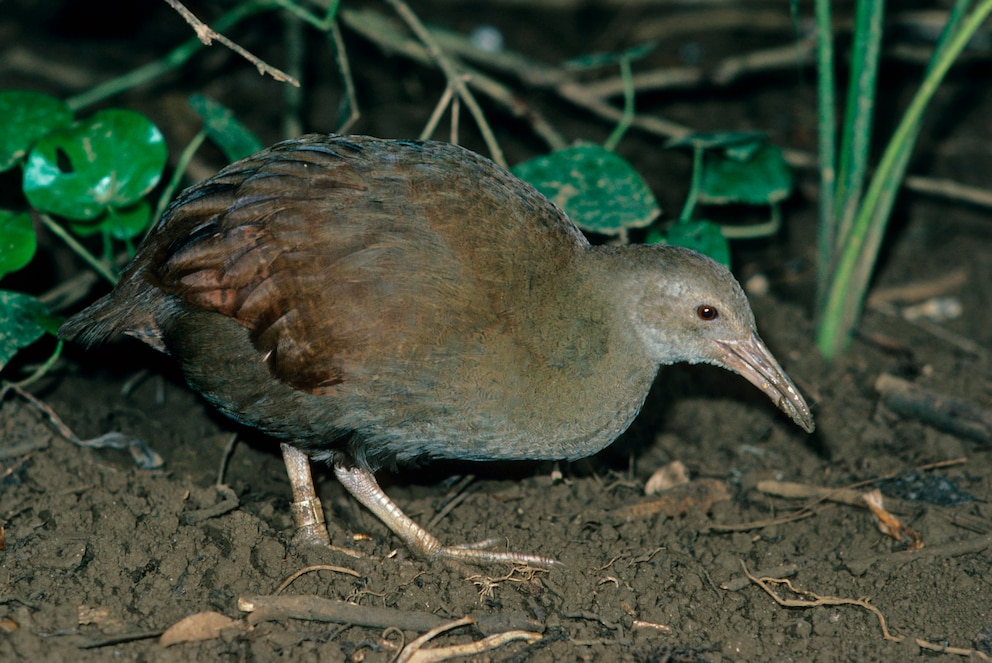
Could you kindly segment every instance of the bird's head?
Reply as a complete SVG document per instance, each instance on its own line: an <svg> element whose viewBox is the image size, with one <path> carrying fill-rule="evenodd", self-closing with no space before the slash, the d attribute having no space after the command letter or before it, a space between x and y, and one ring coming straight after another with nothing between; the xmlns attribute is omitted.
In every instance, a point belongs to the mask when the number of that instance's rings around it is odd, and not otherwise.
<svg viewBox="0 0 992 663"><path fill-rule="evenodd" d="M681 362L714 364L740 374L760 389L797 424L809 433L814 429L813 417L804 399L758 335L752 311L742 288L726 268L713 260L689 249L667 245L656 245L640 249L634 263L638 263L634 286L639 301L632 307L633 323L652 358L661 365Z"/></svg>

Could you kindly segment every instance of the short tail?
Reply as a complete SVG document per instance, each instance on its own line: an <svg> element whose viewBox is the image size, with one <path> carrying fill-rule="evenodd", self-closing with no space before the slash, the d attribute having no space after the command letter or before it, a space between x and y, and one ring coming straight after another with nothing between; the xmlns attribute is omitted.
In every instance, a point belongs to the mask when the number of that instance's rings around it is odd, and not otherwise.
<svg viewBox="0 0 992 663"><path fill-rule="evenodd" d="M59 328L58 335L63 340L77 342L87 347L103 343L122 335L133 336L159 350L166 352L154 310L149 310L149 293L145 292L143 297L130 296L116 289L85 309L67 319Z"/></svg>
<svg viewBox="0 0 992 663"><path fill-rule="evenodd" d="M114 305L112 293L103 297L85 309L68 318L59 328L58 334L61 339L80 343L88 347L104 342L127 331L126 315L122 316L120 307Z"/></svg>

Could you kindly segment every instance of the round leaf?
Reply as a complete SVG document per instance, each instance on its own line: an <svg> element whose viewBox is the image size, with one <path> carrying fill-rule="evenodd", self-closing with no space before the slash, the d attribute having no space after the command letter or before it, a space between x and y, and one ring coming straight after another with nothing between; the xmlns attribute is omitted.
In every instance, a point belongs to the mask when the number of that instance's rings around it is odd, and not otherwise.
<svg viewBox="0 0 992 663"><path fill-rule="evenodd" d="M158 183L166 162L167 152L163 137L158 128L142 115L133 111L114 109L98 112L88 119L52 133L39 140L30 153L24 173L23 188L29 202L38 209L74 220L92 220L103 214L108 208L128 206L138 201Z"/></svg>
<svg viewBox="0 0 992 663"><path fill-rule="evenodd" d="M716 204L742 203L756 205L766 205L780 202L789 196L792 188L792 172L778 147L766 143L751 154L750 158L742 160L739 153L730 155L715 151L706 153L704 157L702 182L699 201L703 203Z"/></svg>
<svg viewBox="0 0 992 663"><path fill-rule="evenodd" d="M123 241L132 239L142 234L148 226L151 219L151 207L147 200L143 200L134 205L116 209L112 208L108 212L108 222L111 236L115 239Z"/></svg>
<svg viewBox="0 0 992 663"><path fill-rule="evenodd" d="M655 224L648 229L644 238L643 239L643 244L649 245L659 243L667 243L666 237L659 226Z"/></svg>
<svg viewBox="0 0 992 663"><path fill-rule="evenodd" d="M28 264L34 256L37 246L37 241L30 215L26 213L22 213L0 210L0 278L9 273L19 270Z"/></svg>
<svg viewBox="0 0 992 663"><path fill-rule="evenodd" d="M106 212L95 219L87 221L68 221L64 224L70 229L72 233L81 237L88 237L99 233L107 228L109 221L109 212Z"/></svg>
<svg viewBox="0 0 992 663"><path fill-rule="evenodd" d="M233 112L219 103L202 95L192 95L189 99L189 103L193 110L203 118L207 134L221 149L229 161L233 162L251 155L263 149L263 145L256 135L250 131L247 127L234 117Z"/></svg>
<svg viewBox="0 0 992 663"><path fill-rule="evenodd" d="M587 231L610 235L618 234L625 229L646 227L657 217L661 211L653 194L647 184L628 162L618 155L597 145L581 144L521 163L512 169L514 174L531 184L559 206L579 227Z"/></svg>
<svg viewBox="0 0 992 663"><path fill-rule="evenodd" d="M17 292L0 290L0 371L16 355L18 351L34 342L46 332L53 333L57 326L55 318L50 314L44 303L33 297Z"/></svg>
<svg viewBox="0 0 992 663"><path fill-rule="evenodd" d="M145 200L141 200L137 204L119 208L108 208L105 214L92 221L68 222L68 226L73 233L82 237L87 237L105 231L109 232L110 236L117 240L126 241L142 234L147 227L151 219L151 205Z"/></svg>
<svg viewBox="0 0 992 663"><path fill-rule="evenodd" d="M723 234L719 225L708 221L690 221L677 223L670 227L667 236L668 243L693 249L723 264L730 268L730 257L729 244Z"/></svg>
<svg viewBox="0 0 992 663"><path fill-rule="evenodd" d="M69 125L72 121L72 111L63 101L48 95L31 91L10 90L0 92L0 172L7 171L24 158L30 148L37 140L56 129Z"/></svg>

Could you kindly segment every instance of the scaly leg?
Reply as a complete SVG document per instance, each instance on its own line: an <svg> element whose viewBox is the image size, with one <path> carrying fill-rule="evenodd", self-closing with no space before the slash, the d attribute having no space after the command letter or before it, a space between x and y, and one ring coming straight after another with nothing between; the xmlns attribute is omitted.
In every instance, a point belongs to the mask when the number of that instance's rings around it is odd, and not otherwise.
<svg viewBox="0 0 992 663"><path fill-rule="evenodd" d="M297 531L294 537L301 542L314 545L330 546L330 541L320 500L316 495L312 479L309 456L290 444L282 443L281 450L291 485L294 498L291 508Z"/></svg>
<svg viewBox="0 0 992 663"><path fill-rule="evenodd" d="M480 549L476 546L443 546L439 540L406 515L383 491L371 472L335 461L334 470L336 476L349 493L375 515L390 529L405 542L412 551L429 560L438 559L449 561L482 564L503 562L513 564L523 564L548 568L558 565L557 561L548 557L510 552L500 552Z"/></svg>

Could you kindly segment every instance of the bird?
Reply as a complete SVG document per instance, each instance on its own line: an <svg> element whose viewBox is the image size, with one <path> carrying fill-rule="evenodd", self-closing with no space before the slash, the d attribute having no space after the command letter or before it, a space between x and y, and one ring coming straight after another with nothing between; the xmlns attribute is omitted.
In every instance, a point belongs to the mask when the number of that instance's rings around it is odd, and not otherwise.
<svg viewBox="0 0 992 663"><path fill-rule="evenodd" d="M679 362L715 364L746 377L807 433L815 429L808 403L759 337L747 297L728 269L695 251L671 245L595 245L545 195L488 159L452 143L312 133L284 141L230 165L180 194L149 232L111 292L67 320L59 330L61 338L90 346L126 334L176 358L190 387L228 417L279 441L293 493L292 510L299 542L329 545L327 526L312 480L311 462L328 464L347 491L392 530L415 555L428 559L481 565L503 562L553 566L556 560L542 555L492 549L493 542L444 545L389 498L375 479L377 470L411 467L432 460L577 460L603 450L633 423L661 367Z"/></svg>

